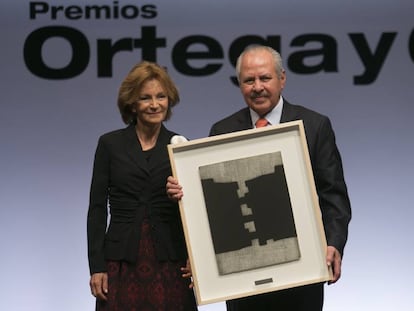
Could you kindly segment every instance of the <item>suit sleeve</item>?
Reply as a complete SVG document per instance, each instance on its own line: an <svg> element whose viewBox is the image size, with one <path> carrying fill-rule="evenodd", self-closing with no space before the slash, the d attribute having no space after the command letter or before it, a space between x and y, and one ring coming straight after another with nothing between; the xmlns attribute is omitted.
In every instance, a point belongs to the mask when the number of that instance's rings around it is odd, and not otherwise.
<svg viewBox="0 0 414 311"><path fill-rule="evenodd" d="M334 132L328 118L323 118L317 129L315 148L311 153L313 155L312 164L314 168L315 180L327 240L327 245L336 247L342 255L348 236L348 225L351 218L351 208L346 185L344 178L342 162L340 154L336 145Z"/></svg>
<svg viewBox="0 0 414 311"><path fill-rule="evenodd" d="M102 272L106 271L106 266L104 256L104 242L106 230L108 213L107 205L109 182L109 167L110 163L109 158L109 154L103 142L102 138L100 138L98 144L95 154L90 192L89 209L88 208L87 225L88 254L90 273Z"/></svg>
<svg viewBox="0 0 414 311"><path fill-rule="evenodd" d="M210 129L209 135L210 137L213 136L219 135L227 132L225 131L227 130L220 130L218 125L217 123L213 125Z"/></svg>

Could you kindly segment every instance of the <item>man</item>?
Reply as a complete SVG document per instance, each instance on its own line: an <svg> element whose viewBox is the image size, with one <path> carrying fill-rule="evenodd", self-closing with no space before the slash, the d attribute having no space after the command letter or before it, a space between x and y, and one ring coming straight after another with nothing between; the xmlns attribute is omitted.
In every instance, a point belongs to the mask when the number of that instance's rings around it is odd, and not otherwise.
<svg viewBox="0 0 414 311"><path fill-rule="evenodd" d="M335 137L329 118L304 107L290 104L283 98L281 94L286 82L286 76L280 55L270 47L262 46L250 46L239 56L236 67L241 92L248 107L241 110L214 124L210 131L210 135L216 135L258 127L256 121L272 125L295 120L303 120L306 134L313 171L328 244L326 258L327 265L333 268L333 278L329 283L335 283L341 277L341 266L342 256L348 233L348 225L351 218L351 212L350 203L344 178L341 158L335 142ZM264 311L269 310L318 311L322 310L323 302L323 284L319 283L248 297L227 301L227 310L232 311L257 310ZM170 177L167 183L167 193L171 198L180 199L183 194L181 187L175 179Z"/></svg>

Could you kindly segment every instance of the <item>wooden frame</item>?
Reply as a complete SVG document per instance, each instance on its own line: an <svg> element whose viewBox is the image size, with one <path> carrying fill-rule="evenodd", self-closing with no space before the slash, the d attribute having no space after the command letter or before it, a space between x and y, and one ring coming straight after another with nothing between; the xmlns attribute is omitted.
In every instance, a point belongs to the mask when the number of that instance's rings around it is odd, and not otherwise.
<svg viewBox="0 0 414 311"><path fill-rule="evenodd" d="M216 302L330 280L333 274L326 264L326 240L302 121L295 121L273 126L248 130L185 142L167 145L174 176L183 188L184 195L179 204L193 276L196 298L199 305ZM262 192L266 192L266 197L261 196Z"/></svg>

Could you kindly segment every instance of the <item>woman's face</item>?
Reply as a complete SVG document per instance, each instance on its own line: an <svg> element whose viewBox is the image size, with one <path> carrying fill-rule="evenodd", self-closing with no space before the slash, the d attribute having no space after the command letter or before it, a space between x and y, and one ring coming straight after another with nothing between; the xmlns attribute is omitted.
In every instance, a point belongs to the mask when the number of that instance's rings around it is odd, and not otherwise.
<svg viewBox="0 0 414 311"><path fill-rule="evenodd" d="M146 125L151 126L159 124L165 120L168 110L168 97L166 92L159 81L155 79L153 79L145 82L143 85L138 97L135 108L135 111L137 115L137 122Z"/></svg>

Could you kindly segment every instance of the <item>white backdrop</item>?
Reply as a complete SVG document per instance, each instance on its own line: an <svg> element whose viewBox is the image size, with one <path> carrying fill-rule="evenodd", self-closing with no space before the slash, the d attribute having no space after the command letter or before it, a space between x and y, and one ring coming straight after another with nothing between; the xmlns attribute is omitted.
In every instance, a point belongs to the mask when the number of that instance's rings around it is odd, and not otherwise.
<svg viewBox="0 0 414 311"><path fill-rule="evenodd" d="M140 48L116 53L112 61L112 75L100 77L98 61L104 54L103 44L140 43L144 26L156 31L157 38L165 38L165 46L152 51L144 41L146 53L168 68L179 88L182 99L166 126L190 138L206 137L213 122L244 106L241 96L229 78L235 74L228 53L240 37L252 35L273 40L280 39L280 49L287 72L287 87L283 95L291 102L307 106L329 116L332 120L343 159L353 210L349 241L345 251L342 280L335 285L326 287L325 310L411 310L414 306L412 291L413 270L410 265L414 261L412 220L414 216L412 198L413 177L414 129L413 115L414 31L412 0L368 0L355 3L336 1L211 0L200 3L188 0L146 2L133 0L44 1L38 2L3 0L0 5L1 58L0 171L0 236L2 240L0 262L0 310L92 310L95 303L88 287L89 276L86 251L86 217L92 162L98 135L123 126L116 107L117 89L128 70L142 57ZM183 71L183 51L178 48L195 36L204 36L223 56L188 60L189 69L202 71L207 64L219 65L214 73L202 76L191 76ZM82 51L62 37L54 36L35 47L39 39L29 40L34 34L56 26L70 27L78 33L77 43L86 43ZM108 4L112 9L112 18L85 16L85 6ZM45 69L62 74L67 66L77 74L62 80L42 75L36 59L43 61ZM205 52L209 50L204 43L189 45L188 52ZM298 52L317 50L316 56L304 58L303 62L294 57ZM200 310L224 310L224 303L202 306ZM317 70L307 74L300 72L300 68ZM72 60L80 60L80 64L68 66ZM30 16L30 2L35 12ZM178 61L172 56L179 53Z"/></svg>

